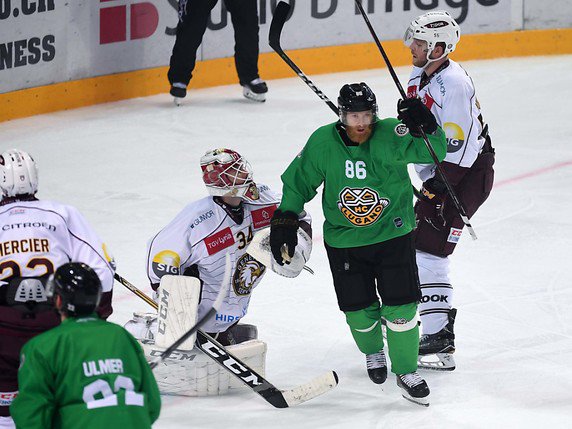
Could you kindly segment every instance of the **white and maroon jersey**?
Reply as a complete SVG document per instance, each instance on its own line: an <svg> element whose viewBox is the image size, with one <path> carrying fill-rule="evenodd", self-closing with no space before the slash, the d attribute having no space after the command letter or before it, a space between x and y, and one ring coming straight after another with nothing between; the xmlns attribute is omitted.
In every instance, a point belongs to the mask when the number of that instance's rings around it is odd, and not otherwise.
<svg viewBox="0 0 572 429"><path fill-rule="evenodd" d="M226 211L210 196L187 205L170 223L151 239L148 245L147 273L151 283L155 288L163 275L170 274L174 275L192 272L202 280L202 292L197 317L202 317L211 307L221 287L227 288L228 292L221 308L214 318L206 322L203 329L211 333L222 332L246 314L252 291L259 283L266 270L265 266L254 259L245 251L256 232L270 225L271 218L279 203L279 197L264 185L257 185L259 197L255 202L243 200L244 215L242 224L237 224ZM232 268L229 282L223 285L225 270L225 257L228 252ZM309 223L309 216L302 218Z"/></svg>
<svg viewBox="0 0 572 429"><path fill-rule="evenodd" d="M449 65L439 70L431 76L428 84L420 88L420 84L423 68L414 67L408 85L407 95L409 98L418 96L435 116L438 124L444 129L447 139L447 153L444 162L467 168L471 167L483 147L485 140L481 135L483 126L479 118L480 108L475 92L475 88L472 79L460 65L452 60L449 60ZM434 175L435 166L425 164L414 166L421 180L425 181Z"/></svg>
<svg viewBox="0 0 572 429"><path fill-rule="evenodd" d="M38 277L53 273L61 265L68 262L82 262L93 268L101 280L104 298L107 294L109 308L99 314L106 318L111 312L111 293L113 285L114 262L104 243L88 224L84 217L73 207L46 200L34 200L32 201L16 201L0 206L0 287L6 285L5 281L14 277Z"/></svg>

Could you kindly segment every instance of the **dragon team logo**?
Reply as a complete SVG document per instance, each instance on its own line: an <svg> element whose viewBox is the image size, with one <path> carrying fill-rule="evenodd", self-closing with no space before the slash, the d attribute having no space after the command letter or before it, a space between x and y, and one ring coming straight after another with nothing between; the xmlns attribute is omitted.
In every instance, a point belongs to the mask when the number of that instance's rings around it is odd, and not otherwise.
<svg viewBox="0 0 572 429"><path fill-rule="evenodd" d="M173 275L179 275L180 257L176 252L169 250L164 250L154 255L152 262L152 268L155 274L159 278L166 274Z"/></svg>
<svg viewBox="0 0 572 429"><path fill-rule="evenodd" d="M385 207L390 204L390 200L379 196L377 192L369 188L350 188L346 187L341 191L338 203L338 208L347 219L355 226L367 226L373 224L379 219Z"/></svg>
<svg viewBox="0 0 572 429"><path fill-rule="evenodd" d="M265 266L261 264L247 253L240 257L236 265L236 269L232 281L232 285L236 295L241 296L249 295L250 294L255 283L262 277L266 270Z"/></svg>

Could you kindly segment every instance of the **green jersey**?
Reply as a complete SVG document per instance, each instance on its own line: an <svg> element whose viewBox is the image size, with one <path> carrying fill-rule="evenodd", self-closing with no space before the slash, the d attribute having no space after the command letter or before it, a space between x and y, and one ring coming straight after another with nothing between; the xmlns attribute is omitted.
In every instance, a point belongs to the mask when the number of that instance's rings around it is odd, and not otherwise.
<svg viewBox="0 0 572 429"><path fill-rule="evenodd" d="M322 205L325 218L324 228L324 240L331 247L343 248L363 246L381 242L409 233L415 226L412 186L407 169L408 163L433 163L432 159L422 138L413 138L406 127L394 117L376 121L371 137L365 142L356 146L346 146L334 123L321 127L312 134L302 151L281 176L283 183L283 195L279 210L301 213L305 204L315 196L320 185L324 183ZM439 160L446 156L446 139L443 130L439 127L436 132L428 137Z"/></svg>
<svg viewBox="0 0 572 429"><path fill-rule="evenodd" d="M31 339L22 349L20 369L18 373L19 393L10 410L17 427L29 429L70 428L92 429L113 428L132 429L151 428L151 424L158 418L160 410L160 395L156 382L139 344L127 331L120 326L100 319L94 316L65 319L61 325Z"/></svg>

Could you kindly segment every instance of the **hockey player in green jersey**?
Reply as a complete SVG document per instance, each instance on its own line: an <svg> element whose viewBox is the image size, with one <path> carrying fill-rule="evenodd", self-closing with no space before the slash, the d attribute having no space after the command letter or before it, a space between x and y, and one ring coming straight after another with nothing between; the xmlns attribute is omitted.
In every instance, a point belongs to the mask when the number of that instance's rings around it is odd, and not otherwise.
<svg viewBox="0 0 572 429"><path fill-rule="evenodd" d="M19 394L12 404L10 410L17 428L28 429L73 428L90 429L113 428L132 429L151 428L151 424L158 418L161 406L159 391L153 375L136 340L120 326L97 318L95 311L101 296L101 284L96 272L83 263L66 263L57 269L47 286L47 295L53 297L54 305L61 315L61 325L33 338L22 349L20 367L18 374Z"/></svg>
<svg viewBox="0 0 572 429"><path fill-rule="evenodd" d="M340 121L319 128L311 136L305 146L283 174L283 199L271 222L270 246L277 263L282 264L295 253L298 216L307 202L314 198L318 187L323 184L322 204L325 220L323 228L325 245L331 269L339 307L343 311L357 346L365 354L368 373L373 383L380 384L387 379L387 367L383 344L381 320L385 320L391 367L405 398L422 405L428 405L429 388L417 372L419 333L417 319L417 302L420 297L419 283L411 234L415 224L412 187L407 168L408 163L433 163L432 159L419 132L419 126L423 127L438 158L442 160L447 152L445 135L432 114L419 99L401 100L398 105L399 118L378 119L375 95L365 83L343 85L338 100Z"/></svg>

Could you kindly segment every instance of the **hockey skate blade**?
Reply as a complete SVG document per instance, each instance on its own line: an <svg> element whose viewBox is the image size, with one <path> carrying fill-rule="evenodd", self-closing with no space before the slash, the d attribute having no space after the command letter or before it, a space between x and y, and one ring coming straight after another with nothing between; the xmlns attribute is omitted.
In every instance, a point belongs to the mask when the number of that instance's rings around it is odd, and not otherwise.
<svg viewBox="0 0 572 429"><path fill-rule="evenodd" d="M402 397L407 400L417 405L428 407L430 405L428 396L423 398L415 398L411 396L403 391L402 392Z"/></svg>
<svg viewBox="0 0 572 429"><path fill-rule="evenodd" d="M283 396L289 407L295 406L321 395L331 390L337 386L338 382L338 377L335 371L329 371L329 372L317 377L305 384L296 387L290 390L286 390L282 391Z"/></svg>
<svg viewBox="0 0 572 429"><path fill-rule="evenodd" d="M437 371L453 371L456 367L455 361L453 355L449 353L439 353L435 354L427 355L422 355L418 356L418 368L421 369Z"/></svg>

